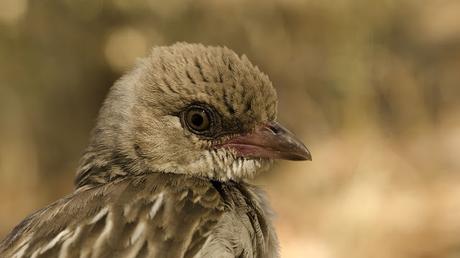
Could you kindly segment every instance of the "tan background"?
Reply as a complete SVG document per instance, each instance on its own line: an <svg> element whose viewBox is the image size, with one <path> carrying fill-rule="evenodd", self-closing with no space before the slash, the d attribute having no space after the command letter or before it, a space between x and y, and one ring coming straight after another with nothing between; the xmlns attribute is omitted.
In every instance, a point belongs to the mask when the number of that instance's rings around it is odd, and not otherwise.
<svg viewBox="0 0 460 258"><path fill-rule="evenodd" d="M72 191L72 179L79 157L85 146L99 107L110 85L127 69L152 46L184 41L227 46L247 56L270 76L279 93L280 103L279 118L305 141L313 153L313 162L293 163L280 161L272 171L262 174L257 180L268 192L277 213L276 225L280 236L283 257L338 258L460 257L460 2L456 0L307 0L266 0L254 1L232 0L170 0L166 1L88 0L0 0L0 239L24 217L33 211Z"/></svg>

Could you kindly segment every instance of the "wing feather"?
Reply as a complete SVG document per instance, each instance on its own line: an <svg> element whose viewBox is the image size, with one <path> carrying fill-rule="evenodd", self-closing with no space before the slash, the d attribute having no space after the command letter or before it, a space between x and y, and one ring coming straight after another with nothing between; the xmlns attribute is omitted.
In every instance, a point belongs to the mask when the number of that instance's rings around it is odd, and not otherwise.
<svg viewBox="0 0 460 258"><path fill-rule="evenodd" d="M144 257L193 257L205 242L209 232L223 213L224 206L219 194L208 181L182 176L157 173L118 180L102 186L79 191L33 214L18 225L0 245L0 257L28 257Z"/></svg>

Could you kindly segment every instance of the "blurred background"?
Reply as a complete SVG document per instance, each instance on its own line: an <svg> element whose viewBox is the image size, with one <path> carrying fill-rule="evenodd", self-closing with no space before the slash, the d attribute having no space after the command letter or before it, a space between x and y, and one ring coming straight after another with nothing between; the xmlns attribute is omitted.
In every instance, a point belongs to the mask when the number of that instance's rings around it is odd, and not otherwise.
<svg viewBox="0 0 460 258"><path fill-rule="evenodd" d="M279 120L303 139L313 152L313 162L278 162L272 171L261 174L255 182L266 189L277 214L275 222L280 239L282 256L289 258L429 258L460 257L460 1L456 0L304 0L264 0L254 1L232 0L144 0L0 0L0 239L27 214L71 192L74 173L105 95L114 81L153 46L171 44L178 41L197 42L212 45L226 45L240 54L245 54L271 78L280 95Z"/></svg>

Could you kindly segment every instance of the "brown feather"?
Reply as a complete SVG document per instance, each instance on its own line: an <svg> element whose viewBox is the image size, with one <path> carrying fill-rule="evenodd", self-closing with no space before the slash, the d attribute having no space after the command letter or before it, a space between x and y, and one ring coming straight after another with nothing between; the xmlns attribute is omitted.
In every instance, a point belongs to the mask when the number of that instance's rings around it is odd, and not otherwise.
<svg viewBox="0 0 460 258"><path fill-rule="evenodd" d="M57 257L62 253L69 257L111 257L195 257L199 252L213 254L217 247L209 245L210 250L205 250L208 239L218 239L222 233L218 230L228 225L223 218L234 217L241 221L234 221L241 226L237 231L244 232L252 237L255 250L245 250L244 253L259 254L242 257L267 257L267 246L273 245L275 240L266 229L270 226L265 219L259 219L269 215L259 202L250 201L255 193L251 186L244 183L239 184L234 182L222 183L223 193L211 181L183 175L155 173L119 179L106 185L84 190L62 199L35 213L18 225L0 245L0 257L12 257L22 251L22 257ZM233 243L223 243L229 239L220 239L223 245L231 246L235 250L243 250L235 238Z"/></svg>
<svg viewBox="0 0 460 258"><path fill-rule="evenodd" d="M276 93L269 79L244 56L239 56L227 48L180 43L169 47L154 48L149 56L141 60L135 68L120 79L112 88L102 108L89 146L84 154L75 179L76 191L24 219L0 244L0 257L162 257L278 257L276 235L270 223L271 214L264 199L258 189L243 181L271 163L269 159L243 158L226 149L215 149L216 144L234 135L252 132L258 124L276 119ZM199 137L185 128L178 114L193 103L205 103L213 108L221 121L219 133L210 138Z"/></svg>

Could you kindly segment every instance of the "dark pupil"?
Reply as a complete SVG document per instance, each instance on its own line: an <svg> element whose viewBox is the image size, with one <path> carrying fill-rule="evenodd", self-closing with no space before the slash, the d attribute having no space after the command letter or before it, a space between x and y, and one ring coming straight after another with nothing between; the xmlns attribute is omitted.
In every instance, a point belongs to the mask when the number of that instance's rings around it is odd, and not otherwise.
<svg viewBox="0 0 460 258"><path fill-rule="evenodd" d="M204 133L208 130L210 129L211 123L210 117L209 113L205 110L201 108L193 108L193 107L186 111L184 119L188 128L192 130L192 132L200 134Z"/></svg>
<svg viewBox="0 0 460 258"><path fill-rule="evenodd" d="M193 125L197 127L201 127L203 125L204 119L202 115L203 114L193 114L191 118L191 121Z"/></svg>

